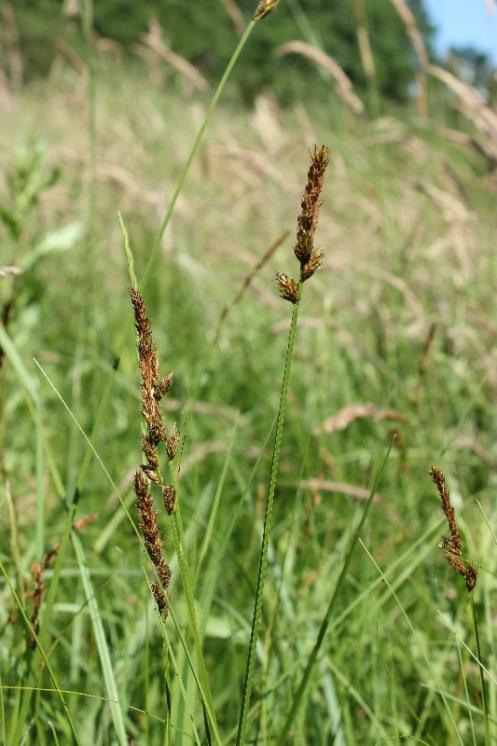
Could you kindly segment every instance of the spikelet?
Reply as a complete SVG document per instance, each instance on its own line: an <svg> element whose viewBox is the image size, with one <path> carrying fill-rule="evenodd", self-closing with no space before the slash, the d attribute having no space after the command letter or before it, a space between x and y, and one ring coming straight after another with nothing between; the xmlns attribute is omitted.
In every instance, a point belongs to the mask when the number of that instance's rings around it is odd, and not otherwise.
<svg viewBox="0 0 497 746"><path fill-rule="evenodd" d="M260 1L253 16L253 20L257 21L261 20L275 9L278 4L279 0L260 0Z"/></svg>
<svg viewBox="0 0 497 746"><path fill-rule="evenodd" d="M280 296L294 304L298 301L298 285L296 281L283 273L276 273L276 279Z"/></svg>

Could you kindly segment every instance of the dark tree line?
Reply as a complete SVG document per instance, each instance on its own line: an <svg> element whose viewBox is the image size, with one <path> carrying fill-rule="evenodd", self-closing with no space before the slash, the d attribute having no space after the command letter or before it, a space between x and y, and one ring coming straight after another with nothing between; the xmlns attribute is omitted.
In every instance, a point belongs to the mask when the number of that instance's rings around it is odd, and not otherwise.
<svg viewBox="0 0 497 746"><path fill-rule="evenodd" d="M338 62L360 91L366 84L358 40L358 17L367 30L375 65L375 81L381 96L402 102L409 96L418 64L402 23L390 0L281 0L278 10L258 26L240 60L237 75L238 92L246 101L268 86L274 88L282 103L304 93L311 73L314 86L319 84L311 63L299 56L276 56L273 51L280 45L294 39L317 40L322 48ZM137 61L135 43L146 30L152 15L160 20L164 40L172 49L198 67L209 80L217 79L227 62L238 38L238 33L223 0L93 0L93 28L98 35L118 42L127 56ZM57 41L62 39L84 55L81 10L87 0L11 0L22 50L25 78L47 72L57 52ZM429 49L433 31L421 0L408 0ZM249 19L257 4L255 0L237 0L236 4L245 19Z"/></svg>

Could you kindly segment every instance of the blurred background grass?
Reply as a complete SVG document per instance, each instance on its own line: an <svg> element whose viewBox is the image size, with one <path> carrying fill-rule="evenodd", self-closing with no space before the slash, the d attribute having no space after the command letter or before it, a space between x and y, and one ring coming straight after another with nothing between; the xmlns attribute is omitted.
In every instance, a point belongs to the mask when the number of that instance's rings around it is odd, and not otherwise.
<svg viewBox="0 0 497 746"><path fill-rule="evenodd" d="M178 420L185 434L180 492L214 698L223 737L229 744L238 719L252 607L273 427L289 319L288 308L274 290L274 271L293 271L290 237L263 267L217 331L220 315L269 246L294 226L311 146L324 141L333 153L317 237L327 256L303 300L278 489L250 742L267 743L278 734L342 565L343 553L393 430L397 436L362 540L390 583L360 546L354 557L315 675L289 743L492 743L496 738L495 616L496 360L496 175L495 80L491 60L466 49L438 61L428 16L421 2L410 4L431 61L451 73L450 85L424 70L395 5L389 2L305 3L287 0L256 28L226 90L177 204L144 292L164 370L175 369L175 386L165 404L167 421ZM30 566L61 539L76 483L79 487L78 517L94 511L98 516L80 537L108 643L124 722L131 743L191 743L191 713L202 734L201 705L173 624L167 623L187 692L186 705L170 672L170 729L130 705L168 719L161 635L143 575L144 557L106 476L94 458L80 477L88 446L32 360L37 359L82 425L134 516L131 479L140 454L139 391L127 269L117 212L128 227L139 281L215 84L253 8L253 3L86 3L22 2L2 3L0 265L17 273L1 277L2 327L1 391L2 561L29 610ZM67 696L82 744L118 743L77 556L69 545L61 571L48 638L49 659ZM31 658L21 617L2 579L1 736L5 743L63 743L70 738L57 697L39 694L35 710L22 714L26 695L8 687L27 686ZM481 572L475 593L491 724L486 730L472 615L463 581L450 572L437 545L444 530L437 496L426 474L433 460L446 470L463 531L465 556L475 559ZM352 106L323 60L318 66L301 54L275 55L277 47L297 39L323 52L347 74L360 106ZM221 489L221 507L206 558L199 556L216 489ZM187 638L188 622L181 585L173 580L172 603Z"/></svg>

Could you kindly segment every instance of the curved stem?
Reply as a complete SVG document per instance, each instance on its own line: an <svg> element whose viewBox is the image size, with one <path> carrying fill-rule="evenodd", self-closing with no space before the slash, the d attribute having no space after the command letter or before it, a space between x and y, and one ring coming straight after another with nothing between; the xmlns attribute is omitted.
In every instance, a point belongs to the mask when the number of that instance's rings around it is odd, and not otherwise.
<svg viewBox="0 0 497 746"><path fill-rule="evenodd" d="M203 122L197 134L189 155L180 174L175 190L165 216L160 227L158 235L146 265L142 282L142 290L149 278L152 267L164 235L173 213L177 201L186 181L190 168L204 135L213 113L222 94L226 84L237 61L256 23L254 19L247 26L225 70L210 102Z"/></svg>

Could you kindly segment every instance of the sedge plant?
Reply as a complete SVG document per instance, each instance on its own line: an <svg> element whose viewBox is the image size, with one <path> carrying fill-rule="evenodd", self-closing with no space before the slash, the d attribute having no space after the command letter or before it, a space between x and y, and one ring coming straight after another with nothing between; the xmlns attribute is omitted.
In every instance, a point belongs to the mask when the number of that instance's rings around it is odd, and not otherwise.
<svg viewBox="0 0 497 746"><path fill-rule="evenodd" d="M261 623L264 592L268 569L268 558L269 542L272 528L273 506L278 476L281 449L286 417L289 385L303 285L316 271L322 263L324 255L323 250L314 248L314 238L318 223L321 193L326 169L331 155L325 146L315 146L301 202L301 208L297 223L297 232L294 252L300 266L299 279L296 280L283 273L277 273L277 285L281 297L293 304L293 309L283 372L268 490L265 508L262 542L258 570L255 600L248 653L245 674L242 705L238 727L237 746L241 746L246 740L249 711L254 680L256 649Z"/></svg>

